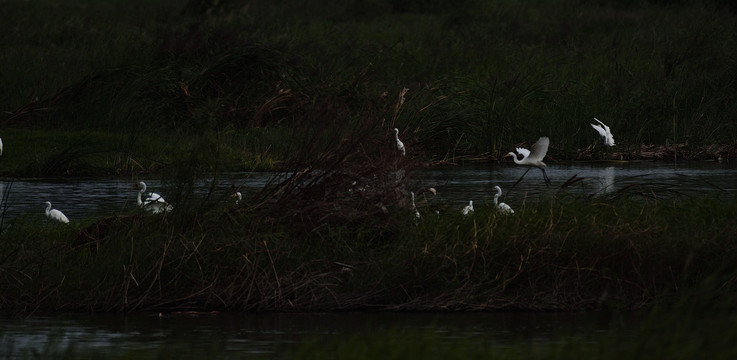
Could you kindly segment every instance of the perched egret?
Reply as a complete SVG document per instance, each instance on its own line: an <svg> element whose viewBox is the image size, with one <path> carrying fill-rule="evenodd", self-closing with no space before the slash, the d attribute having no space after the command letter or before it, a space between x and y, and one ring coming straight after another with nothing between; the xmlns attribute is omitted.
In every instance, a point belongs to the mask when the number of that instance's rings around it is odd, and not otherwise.
<svg viewBox="0 0 737 360"><path fill-rule="evenodd" d="M237 206L242 199L242 193L238 191L237 191L232 195L230 196L235 197L236 197L235 203Z"/></svg>
<svg viewBox="0 0 737 360"><path fill-rule="evenodd" d="M404 144L400 140L398 136L399 132L400 131L396 128L394 128L395 137L398 150L401 151L401 152L404 157L406 152L405 149Z"/></svg>
<svg viewBox="0 0 737 360"><path fill-rule="evenodd" d="M500 187L495 185L494 189L496 190L496 194L494 196L494 203L498 210L499 211L505 214L513 214L514 212L512 208L504 202L498 203L498 198L502 195L502 191Z"/></svg>
<svg viewBox="0 0 737 360"><path fill-rule="evenodd" d="M59 222L65 223L69 223L69 219L60 211L56 209L51 209L52 205L48 200L44 203L46 204L46 208L45 213L48 218Z"/></svg>
<svg viewBox="0 0 737 360"><path fill-rule="evenodd" d="M596 118L594 118L601 126L589 123L603 138L606 145L611 147L615 146L614 139L609 127Z"/></svg>
<svg viewBox="0 0 737 360"><path fill-rule="evenodd" d="M167 203L162 196L157 193L149 193L146 199L142 201L142 195L146 190L146 185L142 180L137 184L140 189L137 196L137 204L144 209L153 213L158 213L171 211L173 210L173 206Z"/></svg>
<svg viewBox="0 0 737 360"><path fill-rule="evenodd" d="M411 192L411 209L414 211L414 215L418 220L421 216L417 209L416 210L415 197L415 193L413 192Z"/></svg>
<svg viewBox="0 0 737 360"><path fill-rule="evenodd" d="M546 185L550 185L550 180L545 171L546 164L542 161L546 154L549 146L549 137L541 137L537 142L532 145L531 151L525 148L516 148L517 153L523 156L520 161L514 152L510 152L505 156L512 156L516 164L521 165L533 166L538 168L542 171Z"/></svg>
<svg viewBox="0 0 737 360"><path fill-rule="evenodd" d="M468 215L470 213L474 212L473 203L472 199L470 202L469 200L469 205L465 206L462 211L463 216L464 215Z"/></svg>

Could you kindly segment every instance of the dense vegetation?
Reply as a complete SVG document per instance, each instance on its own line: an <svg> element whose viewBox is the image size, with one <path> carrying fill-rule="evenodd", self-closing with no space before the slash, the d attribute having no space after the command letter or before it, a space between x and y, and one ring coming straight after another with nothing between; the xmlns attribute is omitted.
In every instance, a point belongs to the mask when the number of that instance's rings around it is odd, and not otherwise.
<svg viewBox="0 0 737 360"><path fill-rule="evenodd" d="M6 20L0 24L0 84L0 105L5 113L0 134L6 145L0 172L7 175L137 174L143 172L176 172L183 167L200 171L270 169L293 160L296 144L313 144L315 128L328 128L327 137L337 140L355 133L355 123L371 123L374 139L390 138L392 127L399 127L412 155L426 161L495 160L518 144L528 144L544 134L551 137L550 161L608 156L642 158L642 145L659 145L690 159L734 156L736 95L737 19L723 4L705 1L676 3L633 1L408 1L280 2L235 0L225 1L16 1L3 3ZM601 142L589 125L594 116L611 126L618 146L601 153ZM408 89L401 109L395 103L404 88Z"/></svg>
<svg viewBox="0 0 737 360"><path fill-rule="evenodd" d="M565 195L566 182L555 196L523 204L512 218L501 216L483 204L468 218L431 201L412 177L412 170L427 163L467 160L495 161L516 145L551 136L551 161L590 156L639 157L642 144L679 145L679 156L730 156L729 146L735 144L737 21L721 4L706 2L680 4L580 1L539 2L343 2L339 4L251 2L234 0L218 2L6 2L4 12L10 21L0 23L1 103L6 112L1 133L6 148L0 160L5 175L160 174L180 184L181 200L173 213L153 217L140 212L82 221L67 227L44 226L20 217L0 231L0 308L27 312L35 309L109 311L186 309L289 310L365 308L427 310L634 308L655 304L715 273L734 271L735 201L722 198L692 199L662 195L656 186L643 184L606 197L582 198ZM289 170L294 176L248 196L241 204L191 194L191 183L205 171L275 169ZM617 148L605 150L589 123L594 116L607 121L615 132ZM391 128L398 127L409 152L401 157L394 147ZM417 192L422 219L414 219L408 203L409 192Z"/></svg>

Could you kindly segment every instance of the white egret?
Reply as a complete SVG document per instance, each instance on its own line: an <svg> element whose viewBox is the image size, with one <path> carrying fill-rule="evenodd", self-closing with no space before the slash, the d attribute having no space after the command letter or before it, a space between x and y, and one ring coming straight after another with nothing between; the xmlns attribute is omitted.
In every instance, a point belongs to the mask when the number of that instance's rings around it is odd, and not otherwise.
<svg viewBox="0 0 737 360"><path fill-rule="evenodd" d="M238 191L237 191L232 195L230 196L235 197L236 197L235 203L237 206L242 199L242 193Z"/></svg>
<svg viewBox="0 0 737 360"><path fill-rule="evenodd" d="M546 154L549 146L549 137L540 137L537 142L532 145L531 151L525 148L516 148L517 153L521 154L523 159L519 160L517 154L510 152L506 156L512 156L516 164L520 165L533 166L538 168L542 171L546 185L550 185L550 180L545 171L546 164L542 161Z"/></svg>
<svg viewBox="0 0 737 360"><path fill-rule="evenodd" d="M468 215L470 213L474 212L473 203L472 199L470 202L469 200L469 205L465 206L462 211L463 216L464 215Z"/></svg>
<svg viewBox="0 0 737 360"><path fill-rule="evenodd" d="M158 213L171 211L173 210L173 206L167 203L162 196L157 193L149 193L146 199L142 201L142 195L146 190L146 185L142 180L137 184L140 189L137 196L137 204L144 209L153 213Z"/></svg>
<svg viewBox="0 0 737 360"><path fill-rule="evenodd" d="M48 218L62 223L69 223L69 219L60 211L56 209L51 209L52 205L48 200L44 203L46 204L46 208L45 213Z"/></svg>
<svg viewBox="0 0 737 360"><path fill-rule="evenodd" d="M590 123L590 124L603 138L606 145L611 147L615 146L614 139L609 127L596 118L594 118L601 126Z"/></svg>
<svg viewBox="0 0 737 360"><path fill-rule="evenodd" d="M418 219L422 217L416 208L415 200L415 196L414 192L411 192L411 208L414 212L414 216Z"/></svg>
<svg viewBox="0 0 737 360"><path fill-rule="evenodd" d="M502 191L500 187L495 185L494 189L496 190L496 194L494 196L494 203L498 210L499 211L505 214L513 214L514 212L512 208L504 202L498 203L498 198L502 195Z"/></svg>
<svg viewBox="0 0 737 360"><path fill-rule="evenodd" d="M406 152L403 142L399 139L398 135L399 131L397 128L394 128L396 143L398 150L401 151L401 152L404 157Z"/></svg>
<svg viewBox="0 0 737 360"><path fill-rule="evenodd" d="M3 143L1 137L0 139L0 156L2 155L3 149Z"/></svg>

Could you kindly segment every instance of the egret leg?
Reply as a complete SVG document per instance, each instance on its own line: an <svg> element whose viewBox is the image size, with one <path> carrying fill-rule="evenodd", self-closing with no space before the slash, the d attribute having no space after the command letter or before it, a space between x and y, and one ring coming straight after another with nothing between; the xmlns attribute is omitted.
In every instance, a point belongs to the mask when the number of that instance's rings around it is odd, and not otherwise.
<svg viewBox="0 0 737 360"><path fill-rule="evenodd" d="M519 179L511 186L507 192L508 192L515 188L521 181L527 173L532 168L528 166L526 170Z"/></svg>
<svg viewBox="0 0 737 360"><path fill-rule="evenodd" d="M538 168L542 171L544 178L544 180L546 185L550 185L551 182L549 178L546 173L545 169L541 167Z"/></svg>

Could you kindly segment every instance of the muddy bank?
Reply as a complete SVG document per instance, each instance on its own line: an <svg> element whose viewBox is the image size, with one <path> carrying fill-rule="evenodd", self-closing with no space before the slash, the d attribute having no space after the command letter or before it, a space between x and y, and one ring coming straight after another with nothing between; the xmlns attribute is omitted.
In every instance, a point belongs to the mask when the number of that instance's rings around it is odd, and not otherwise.
<svg viewBox="0 0 737 360"><path fill-rule="evenodd" d="M705 146L691 146L687 144L679 144L675 145L641 145L638 149L632 150L620 150L615 146L612 150L608 149L594 148L578 149L575 160L596 160L600 159L615 160L659 160L670 161L677 160L727 161L731 159L737 159L737 145L717 144Z"/></svg>

